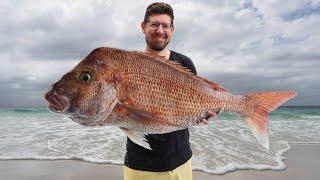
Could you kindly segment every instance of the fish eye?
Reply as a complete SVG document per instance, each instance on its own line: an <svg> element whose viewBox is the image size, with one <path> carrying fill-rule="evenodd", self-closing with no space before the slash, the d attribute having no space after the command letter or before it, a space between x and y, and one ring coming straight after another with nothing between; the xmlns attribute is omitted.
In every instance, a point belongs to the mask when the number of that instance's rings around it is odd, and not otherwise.
<svg viewBox="0 0 320 180"><path fill-rule="evenodd" d="M88 72L84 72L80 74L79 79L81 82L90 82L92 79L92 75Z"/></svg>

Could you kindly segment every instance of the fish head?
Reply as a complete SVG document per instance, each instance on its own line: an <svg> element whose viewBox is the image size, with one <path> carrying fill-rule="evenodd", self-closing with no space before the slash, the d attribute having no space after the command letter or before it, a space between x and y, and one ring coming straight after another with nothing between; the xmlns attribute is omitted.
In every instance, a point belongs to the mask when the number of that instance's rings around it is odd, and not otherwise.
<svg viewBox="0 0 320 180"><path fill-rule="evenodd" d="M61 113L69 116L74 121L85 126L95 126L104 121L110 114L117 102L117 92L115 84L112 80L112 68L109 66L107 58L96 53L91 53L72 70L66 74L58 81L52 85L52 89L45 94L45 98L48 102L48 109L56 113Z"/></svg>

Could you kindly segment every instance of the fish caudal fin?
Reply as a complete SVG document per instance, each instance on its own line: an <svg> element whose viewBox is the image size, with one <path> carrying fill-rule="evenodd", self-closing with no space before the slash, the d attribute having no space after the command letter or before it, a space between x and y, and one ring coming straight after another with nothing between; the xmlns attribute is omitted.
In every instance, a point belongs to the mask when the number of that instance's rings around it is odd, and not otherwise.
<svg viewBox="0 0 320 180"><path fill-rule="evenodd" d="M267 92L251 93L246 96L246 105L244 113L242 114L244 119L248 124L253 134L258 141L264 148L269 149L268 123L268 119L269 113L275 109L279 106L295 96L296 96L297 92L286 91L281 92Z"/></svg>

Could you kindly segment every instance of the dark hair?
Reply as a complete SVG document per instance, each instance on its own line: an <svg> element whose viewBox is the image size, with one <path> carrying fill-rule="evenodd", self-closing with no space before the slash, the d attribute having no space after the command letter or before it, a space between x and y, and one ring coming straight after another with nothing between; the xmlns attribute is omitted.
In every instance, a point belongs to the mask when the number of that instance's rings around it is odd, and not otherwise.
<svg viewBox="0 0 320 180"><path fill-rule="evenodd" d="M144 23L147 23L149 21L149 17L156 14L166 14L171 17L171 24L173 27L174 16L172 7L169 4L165 3L157 2L149 5L146 10L144 19Z"/></svg>

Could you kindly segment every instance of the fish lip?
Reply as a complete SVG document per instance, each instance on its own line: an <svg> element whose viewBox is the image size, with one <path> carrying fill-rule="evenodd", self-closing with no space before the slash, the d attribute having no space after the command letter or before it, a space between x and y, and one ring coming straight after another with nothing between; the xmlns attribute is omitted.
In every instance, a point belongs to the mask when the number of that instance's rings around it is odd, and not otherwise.
<svg viewBox="0 0 320 180"><path fill-rule="evenodd" d="M69 106L69 102L67 98L64 96L58 95L56 92L50 91L45 94L45 98L48 102L48 109L53 112L57 113L61 113L65 111Z"/></svg>

